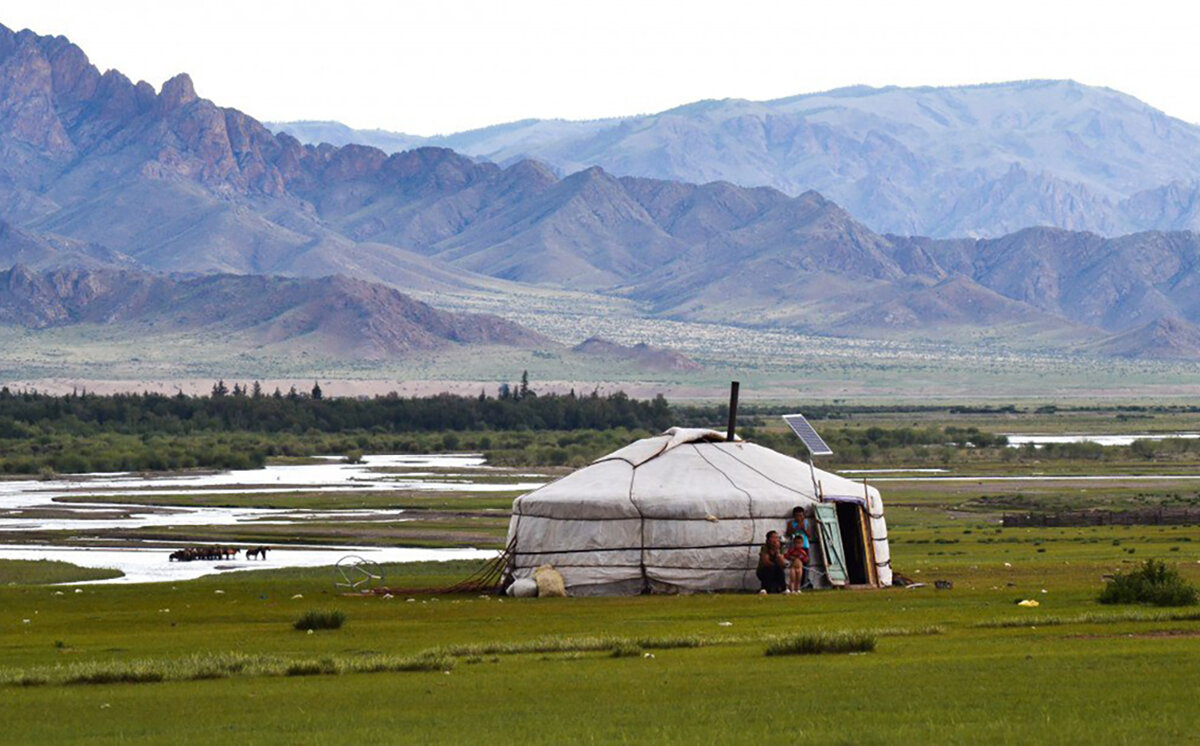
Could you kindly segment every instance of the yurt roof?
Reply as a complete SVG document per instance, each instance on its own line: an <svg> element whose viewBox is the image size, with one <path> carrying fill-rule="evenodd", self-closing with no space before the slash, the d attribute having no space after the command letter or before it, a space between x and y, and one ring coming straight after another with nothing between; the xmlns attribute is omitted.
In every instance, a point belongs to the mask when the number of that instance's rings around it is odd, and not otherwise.
<svg viewBox="0 0 1200 746"><path fill-rule="evenodd" d="M807 463L758 445L737 440L727 441L724 434L708 429L672 428L661 435L637 441L517 500L519 514L559 518L590 518L599 519L636 517L685 518L739 514L777 513L781 505L806 505L814 502L813 473ZM814 473L826 497L864 498L864 485L818 469Z"/></svg>

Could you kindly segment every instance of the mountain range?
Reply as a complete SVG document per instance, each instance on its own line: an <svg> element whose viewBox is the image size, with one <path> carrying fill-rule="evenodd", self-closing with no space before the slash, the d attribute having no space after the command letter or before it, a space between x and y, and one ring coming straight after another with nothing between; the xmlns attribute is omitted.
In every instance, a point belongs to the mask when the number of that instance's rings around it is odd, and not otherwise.
<svg viewBox="0 0 1200 746"><path fill-rule="evenodd" d="M767 101L705 100L654 114L587 121L526 120L442 136L425 138L376 130L357 131L335 122L290 122L269 125L306 142L361 143L392 152L433 145L503 164L533 157L566 174L597 164L612 174L698 183L725 181L743 186L769 186L794 196L813 189L838 203L876 231L907 235L995 237L1037 225L1115 235L1138 231L1200 228L1200 126L1175 119L1126 94L1067 80L1035 80L996 84L938 88L856 87Z"/></svg>
<svg viewBox="0 0 1200 746"><path fill-rule="evenodd" d="M875 338L916 337L971 342L983 338L1138 357L1142 339L1148 355L1200 357L1193 325L1200 320L1200 237L1188 231L1148 231L1119 237L1053 228L1027 228L995 238L932 238L875 232L816 190L792 195L778 189L615 175L595 165L562 176L538 160L519 159L501 165L433 146L391 154L365 145L308 144L198 96L186 74L170 79L158 90L112 71L100 73L68 39L0 29L0 267L23 264L22 274L57 267L222 276L223 311L247 328L271 328L262 298L274 298L281 315L300 304L314 320L320 308L337 317L336 292L315 305L301 301L312 289L280 290L280 276L324 279L330 293L357 279L408 292L493 293L517 308L533 286L598 293L636 300L647 314L702 322L795 328L811 333ZM359 325L404 315L384 307L404 303L358 288L379 302L360 303ZM1164 118L1160 149L1190 134L1181 124ZM186 298L195 279L163 279L161 288ZM1114 151L1110 172L1120 172L1121 154ZM255 310L239 321L239 301ZM401 349L381 339L369 349ZM1016 113L1012 148L1021 147ZM240 286L230 275L259 276ZM1158 168L1147 145L1147 173ZM334 326L352 335L344 314Z"/></svg>
<svg viewBox="0 0 1200 746"><path fill-rule="evenodd" d="M303 347L359 359L384 359L454 346L487 345L529 348L554 345L548 339L496 316L441 312L392 288L345 277L295 278L221 274L186 277L125 270L64 268L37 272L18 264L0 274L0 323L35 329L80 324L124 325L156 333L186 331L218 335L240 333L247 343L279 349Z"/></svg>

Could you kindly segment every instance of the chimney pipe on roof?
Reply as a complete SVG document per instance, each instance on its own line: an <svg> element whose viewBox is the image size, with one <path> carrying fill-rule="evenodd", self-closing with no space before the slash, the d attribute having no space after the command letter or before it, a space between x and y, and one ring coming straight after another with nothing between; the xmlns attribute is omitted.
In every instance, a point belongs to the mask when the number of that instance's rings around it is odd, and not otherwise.
<svg viewBox="0 0 1200 746"><path fill-rule="evenodd" d="M735 437L735 431L737 419L737 414L739 390L739 381L732 381L730 391L729 415L726 439L726 441L733 441Z"/></svg>

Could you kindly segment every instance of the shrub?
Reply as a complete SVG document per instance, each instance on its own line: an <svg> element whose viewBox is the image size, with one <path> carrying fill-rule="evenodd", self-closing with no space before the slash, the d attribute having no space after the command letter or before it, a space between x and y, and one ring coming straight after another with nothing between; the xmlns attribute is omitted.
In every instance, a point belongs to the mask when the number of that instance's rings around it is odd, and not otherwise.
<svg viewBox="0 0 1200 746"><path fill-rule="evenodd" d="M642 655L642 649L634 643L628 642L619 642L613 646L610 655L615 658L626 657L638 657Z"/></svg>
<svg viewBox="0 0 1200 746"><path fill-rule="evenodd" d="M313 630L338 629L342 626L346 619L346 615L342 612L337 610L311 610L304 613L293 625L294 629L302 631Z"/></svg>
<svg viewBox="0 0 1200 746"><path fill-rule="evenodd" d="M790 635L778 638L769 644L765 652L766 656L787 655L804 655L832 653L870 652L876 649L876 636L868 632L844 632L835 634L823 633L809 633Z"/></svg>
<svg viewBox="0 0 1200 746"><path fill-rule="evenodd" d="M98 663L91 666L82 666L77 669L74 674L64 681L68 684L102 684L125 683L143 683L162 682L165 677L163 671L142 662L123 663L116 662L108 664Z"/></svg>
<svg viewBox="0 0 1200 746"><path fill-rule="evenodd" d="M304 660L294 662L288 665L284 672L285 676L290 676L333 675L341 672L341 668L337 661L331 658L324 658L317 660Z"/></svg>
<svg viewBox="0 0 1200 746"><path fill-rule="evenodd" d="M1160 561L1151 559L1145 561L1141 568L1117 574L1109 581L1098 597L1101 604L1149 604L1159 606L1184 606L1196 604L1200 598L1197 588L1182 577L1177 570Z"/></svg>

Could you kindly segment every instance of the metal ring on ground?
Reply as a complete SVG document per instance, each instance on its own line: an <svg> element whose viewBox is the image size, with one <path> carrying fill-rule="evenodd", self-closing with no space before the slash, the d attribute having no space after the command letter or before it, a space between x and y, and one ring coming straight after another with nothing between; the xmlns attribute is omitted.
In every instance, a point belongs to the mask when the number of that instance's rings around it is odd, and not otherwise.
<svg viewBox="0 0 1200 746"><path fill-rule="evenodd" d="M338 588L354 590L379 587L383 584L384 575L382 570L377 563L357 555L347 555L339 560L335 566L335 576L334 585Z"/></svg>

